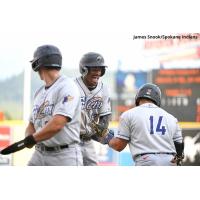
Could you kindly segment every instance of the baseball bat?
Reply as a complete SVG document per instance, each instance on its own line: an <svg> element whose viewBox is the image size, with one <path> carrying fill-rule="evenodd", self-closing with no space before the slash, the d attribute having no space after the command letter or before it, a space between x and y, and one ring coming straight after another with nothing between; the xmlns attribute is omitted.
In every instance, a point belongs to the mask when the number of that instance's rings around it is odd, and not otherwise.
<svg viewBox="0 0 200 200"><path fill-rule="evenodd" d="M7 147L0 151L0 154L4 155L8 155L9 154L14 153L23 149L26 147L24 143L24 140L22 140L20 141L15 143L10 145L10 146Z"/></svg>

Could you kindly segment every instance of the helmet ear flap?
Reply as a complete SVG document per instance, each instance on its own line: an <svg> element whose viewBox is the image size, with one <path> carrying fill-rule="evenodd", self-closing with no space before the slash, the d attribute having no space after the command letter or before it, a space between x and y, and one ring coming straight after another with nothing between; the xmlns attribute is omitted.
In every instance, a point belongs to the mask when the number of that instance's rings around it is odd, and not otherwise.
<svg viewBox="0 0 200 200"><path fill-rule="evenodd" d="M82 66L82 76L85 77L88 73L88 68L84 66L83 68Z"/></svg>
<svg viewBox="0 0 200 200"><path fill-rule="evenodd" d="M36 60L35 61L31 63L32 67L32 68L36 73L38 71L39 67L39 60L40 59Z"/></svg>

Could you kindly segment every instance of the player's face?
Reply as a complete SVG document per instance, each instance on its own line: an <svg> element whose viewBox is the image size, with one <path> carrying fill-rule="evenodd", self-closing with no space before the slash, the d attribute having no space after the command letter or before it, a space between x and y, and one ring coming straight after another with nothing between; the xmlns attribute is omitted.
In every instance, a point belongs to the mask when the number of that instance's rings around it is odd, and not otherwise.
<svg viewBox="0 0 200 200"><path fill-rule="evenodd" d="M48 72L48 70L42 67L40 69L39 67L38 73L40 77L41 80L45 80L45 76Z"/></svg>
<svg viewBox="0 0 200 200"><path fill-rule="evenodd" d="M95 68L90 68L87 75L84 77L85 82L87 86L96 86L98 83L98 81L101 76L101 67L93 67Z"/></svg>
<svg viewBox="0 0 200 200"><path fill-rule="evenodd" d="M40 77L41 80L44 80L44 70L40 68L38 71L38 73Z"/></svg>

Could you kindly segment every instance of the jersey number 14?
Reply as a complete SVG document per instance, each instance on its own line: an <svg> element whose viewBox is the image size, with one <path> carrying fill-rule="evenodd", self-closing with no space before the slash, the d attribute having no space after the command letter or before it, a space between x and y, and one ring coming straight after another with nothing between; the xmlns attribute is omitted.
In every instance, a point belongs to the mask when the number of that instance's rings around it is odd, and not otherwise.
<svg viewBox="0 0 200 200"><path fill-rule="evenodd" d="M151 115L149 119L150 121L150 134L154 134L154 127L155 123L157 124L156 127L156 133L160 133L159 132L163 134L161 135L164 135L166 131L166 130L165 126L162 126L162 122L163 116L159 116L159 118L157 122L155 122L154 121L154 117L152 116Z"/></svg>

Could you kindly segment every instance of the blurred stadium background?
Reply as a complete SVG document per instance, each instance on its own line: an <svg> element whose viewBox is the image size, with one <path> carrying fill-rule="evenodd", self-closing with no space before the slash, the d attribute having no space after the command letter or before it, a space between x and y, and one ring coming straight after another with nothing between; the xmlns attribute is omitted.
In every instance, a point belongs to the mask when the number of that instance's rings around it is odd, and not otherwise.
<svg viewBox="0 0 200 200"><path fill-rule="evenodd" d="M134 101L134 97L138 88L146 82L152 82L156 84L161 88L162 94L162 107L173 115L178 119L183 130L185 145L185 154L184 165L200 165L200 34L180 34L181 39L160 39L144 40L143 51L143 55L147 62L145 62L147 66L137 66L137 69L129 67L129 71L125 65L124 67L123 60L118 59L116 70L114 71L108 69L103 79L108 86L111 93L112 105L112 121L109 127L116 131L120 114L133 106ZM27 122L27 118L30 111L33 95L36 89L42 84L37 75L28 70L7 79L0 81L0 149L5 147L13 142L23 139L24 135L24 130ZM120 153L116 152L105 146L95 143L99 158L99 165L113 166L117 165L124 166L134 165L128 147ZM31 155L33 150L26 149L12 155L6 156L0 155L0 165L4 165L25 166ZM72 77L77 76L77 70L63 70L63 73Z"/></svg>

